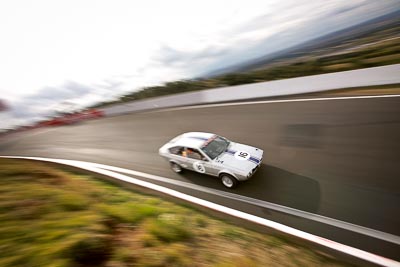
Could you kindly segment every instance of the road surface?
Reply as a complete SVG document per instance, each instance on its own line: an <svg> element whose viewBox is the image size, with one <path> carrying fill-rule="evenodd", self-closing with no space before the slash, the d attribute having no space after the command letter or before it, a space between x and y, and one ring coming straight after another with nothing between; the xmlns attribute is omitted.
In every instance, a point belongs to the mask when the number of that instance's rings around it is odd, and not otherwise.
<svg viewBox="0 0 400 267"><path fill-rule="evenodd" d="M242 105L238 103L225 106L213 106L205 108L189 108L131 114L106 118L74 125L16 134L0 139L0 155L36 156L82 160L116 166L171 178L237 194L301 210L387 233L399 237L400 231L400 97L389 98L337 99L314 101L276 102L258 103ZM167 162L158 156L158 148L173 137L187 131L203 131L216 133L235 141L258 147L264 150L264 158L262 166L252 178L233 190L225 189L217 178L189 172L179 175L170 171ZM297 217L265 208L173 185L167 185L181 191L266 218L340 242L400 261L399 245Z"/></svg>

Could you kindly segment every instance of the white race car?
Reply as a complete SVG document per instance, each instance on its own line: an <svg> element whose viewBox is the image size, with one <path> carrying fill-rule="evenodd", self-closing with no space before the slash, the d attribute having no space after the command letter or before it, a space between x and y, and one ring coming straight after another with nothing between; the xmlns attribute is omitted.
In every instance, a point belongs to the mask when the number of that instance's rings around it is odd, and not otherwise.
<svg viewBox="0 0 400 267"><path fill-rule="evenodd" d="M179 174L184 169L192 170L197 172L219 177L224 185L229 188L235 187L239 181L243 181L248 179L254 174L261 164L263 156L263 150L250 146L230 141L223 137L211 133L197 132L188 132L176 137L164 145L159 150L159 154L168 160L173 171Z"/></svg>

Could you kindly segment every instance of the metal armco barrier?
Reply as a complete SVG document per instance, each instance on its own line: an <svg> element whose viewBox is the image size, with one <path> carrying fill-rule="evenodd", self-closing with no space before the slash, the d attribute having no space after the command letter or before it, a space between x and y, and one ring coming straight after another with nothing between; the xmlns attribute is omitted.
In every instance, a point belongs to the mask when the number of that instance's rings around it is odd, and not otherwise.
<svg viewBox="0 0 400 267"><path fill-rule="evenodd" d="M273 81L226 87L172 95L124 103L101 109L106 116L110 116L127 113L154 109L176 107L180 106L206 104L221 102L236 101L257 98L292 95L299 94L325 91L337 89L367 86L393 84L400 83L400 64L333 73L309 76Z"/></svg>

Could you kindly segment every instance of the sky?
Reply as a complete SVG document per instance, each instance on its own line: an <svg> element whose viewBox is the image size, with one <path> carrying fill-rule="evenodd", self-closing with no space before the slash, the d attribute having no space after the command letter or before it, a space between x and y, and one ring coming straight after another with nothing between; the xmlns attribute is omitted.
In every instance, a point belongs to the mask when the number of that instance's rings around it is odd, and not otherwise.
<svg viewBox="0 0 400 267"><path fill-rule="evenodd" d="M0 97L9 107L8 111L0 113L0 130L32 122L53 114L55 110L83 107L102 101L114 99L122 94L170 81L193 78L201 74L265 55L356 24L400 8L400 0L327 0L323 1L297 0L232 0L228 1L216 0L189 1L179 0L158 1L154 0L139 1L122 0L15 0L0 2Z"/></svg>

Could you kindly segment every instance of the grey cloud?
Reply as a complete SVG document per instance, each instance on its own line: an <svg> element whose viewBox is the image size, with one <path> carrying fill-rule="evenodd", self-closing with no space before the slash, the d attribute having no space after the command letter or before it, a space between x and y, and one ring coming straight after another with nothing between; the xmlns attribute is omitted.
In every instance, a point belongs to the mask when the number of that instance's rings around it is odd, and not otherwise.
<svg viewBox="0 0 400 267"><path fill-rule="evenodd" d="M94 85L101 90L105 91L109 91L119 87L123 85L123 82L119 80L115 79L106 79L99 83ZM130 78L134 76L135 75L125 75L120 78Z"/></svg>
<svg viewBox="0 0 400 267"><path fill-rule="evenodd" d="M335 9L329 13L328 14L327 16L333 16L338 15L352 11L357 9L366 5L366 3L358 3L360 4L355 4L351 6L341 7L337 7L339 8Z"/></svg>
<svg viewBox="0 0 400 267"><path fill-rule="evenodd" d="M165 45L160 48L158 53L157 54L154 58L155 61L166 64L174 64L175 62L179 62L185 60L187 55L184 54L186 53L181 52L176 49L171 48L170 46Z"/></svg>
<svg viewBox="0 0 400 267"><path fill-rule="evenodd" d="M269 25L292 20L296 20L300 16L306 16L306 20L300 24L295 24L288 29L280 31L270 36L260 39L257 43L250 40L242 40L234 45L230 53L218 58L212 63L201 73L206 73L211 70L216 69L220 69L249 60L286 49L332 32L351 26L395 10L393 7L400 8L399 1L395 0L382 3L375 1L366 1L352 5L335 5L329 8L324 7L324 2L314 7L311 14L302 14L294 7L283 15L267 13L254 19L250 20L237 28L232 30L229 34L233 34L240 35L250 31L269 27Z"/></svg>
<svg viewBox="0 0 400 267"><path fill-rule="evenodd" d="M43 101L48 100L50 101L55 100L59 100L71 98L79 97L88 93L93 89L85 85L77 83L72 81L67 81L64 85L57 87L49 86L42 89L38 92L23 99L26 101L38 100Z"/></svg>
<svg viewBox="0 0 400 267"><path fill-rule="evenodd" d="M173 46L161 46L158 53L153 57L154 66L161 66L183 70L193 76L197 76L215 69L223 68L285 49L324 35L356 24L391 11L392 7L398 6L398 0L389 0L382 2L367 0L353 4L335 1L312 2L300 1L271 2L266 2L266 12L262 15L251 19L233 29L221 33L219 39L221 45L205 47L199 51L181 51ZM246 39L246 34L266 28L265 34L270 36L259 36L259 40L255 41L250 37ZM270 27L277 32L273 34L267 31ZM283 28L279 29L280 24ZM235 38L239 36L244 38Z"/></svg>
<svg viewBox="0 0 400 267"><path fill-rule="evenodd" d="M105 98L114 96L119 93L122 89L126 90L127 80L132 80L145 76L149 69L166 68L173 70L183 70L189 77L197 76L215 69L221 69L248 60L281 50L364 21L400 8L400 0L390 0L380 1L368 0L352 4L349 0L346 4L340 4L336 1L325 1L313 2L305 1L285 1L275 2L274 7L270 6L264 14L226 31L221 33L217 40L213 40L218 46L207 43L201 50L188 52L180 50L173 46L161 45L159 50L153 58L151 64L135 71L129 75L115 77L102 81L98 84L91 86L71 81L56 87L45 87L35 94L25 97L16 103L9 103L12 110L7 112L14 118L36 118L50 114L53 107L64 101L82 98ZM269 36L262 36L256 41L250 38L238 38L250 32L286 23L295 22L300 18L304 20L300 23L296 23ZM271 3L267 1L266 7Z"/></svg>
<svg viewBox="0 0 400 267"><path fill-rule="evenodd" d="M186 52L180 51L169 46L162 46L157 54L153 59L158 63L163 64L167 66L177 66L184 67L196 62L222 56L229 52L229 48L222 48L211 46L205 48L197 52Z"/></svg>
<svg viewBox="0 0 400 267"><path fill-rule="evenodd" d="M275 3L272 7L266 0L266 12L260 16L252 18L235 29L232 29L231 34L239 34L264 28L265 29L271 27L275 28L276 26L301 19L307 21L315 19L315 18L325 16L332 8L332 2L335 9L337 6L341 7L341 5L334 4L334 1L318 1L297 0L287 1L282 1L277 4Z"/></svg>
<svg viewBox="0 0 400 267"><path fill-rule="evenodd" d="M319 28L316 33L307 29L313 29L315 21L326 12L327 8L322 4L314 5L312 14L307 14L307 20L312 22L305 25L294 25L291 29L282 31L261 39L256 42L250 38L242 38L236 41L234 37L241 36L250 32L271 27L275 28L278 25L293 21L299 18L299 13L310 10L310 5L300 6L300 8L293 2L285 2L274 7L285 11L286 12L268 11L262 15L252 19L235 28L222 33L220 39L227 40L225 46L213 47L207 47L199 51L190 53L181 51L170 46L162 46L157 54L154 58L155 61L167 67L184 68L188 70L195 75L207 72L212 69L224 67L280 50L305 41L304 38L310 38L322 34Z"/></svg>
<svg viewBox="0 0 400 267"><path fill-rule="evenodd" d="M77 99L84 97L91 93L94 89L88 86L73 81L69 81L62 85L58 87L52 86L45 87L34 94L27 96L12 104L12 108L10 112L13 117L18 118L36 118L54 114L54 107L66 101Z"/></svg>

